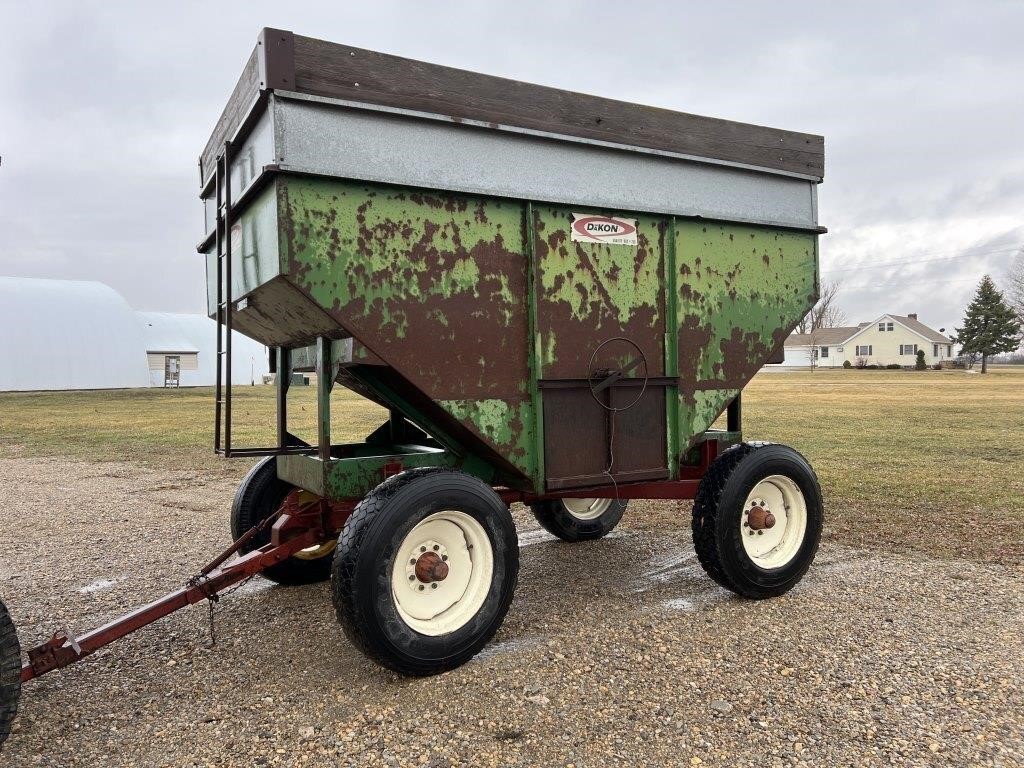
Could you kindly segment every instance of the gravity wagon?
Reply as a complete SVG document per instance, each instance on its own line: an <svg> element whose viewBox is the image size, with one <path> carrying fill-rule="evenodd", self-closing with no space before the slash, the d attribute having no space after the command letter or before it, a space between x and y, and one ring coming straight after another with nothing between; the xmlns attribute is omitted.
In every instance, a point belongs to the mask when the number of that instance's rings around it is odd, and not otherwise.
<svg viewBox="0 0 1024 768"><path fill-rule="evenodd" d="M7 612L0 609L0 738L6 735L21 683L79 660L111 641L190 603L214 599L227 586L258 572L284 586L330 580L336 617L353 643L381 664L408 675L436 674L466 662L492 638L510 606L520 561L510 503L527 503L542 526L567 543L597 539L616 527L632 499L692 499L695 550L710 578L741 596L758 599L781 594L798 582L814 558L823 522L818 480L802 455L783 445L741 442L741 390L761 366L781 356L784 340L818 295L817 185L823 178L823 138L605 99L460 71L265 28L200 159L209 313L219 322L215 449L226 457L260 457L237 492L230 515L233 544L181 589L85 635L59 634L21 657ZM232 442L231 334L234 329L269 346L276 374L276 444L246 448ZM338 444L331 436L331 392L340 384L383 406L390 416L360 444ZM287 391L293 374L315 371L319 424L316 440L302 441L289 431Z"/></svg>

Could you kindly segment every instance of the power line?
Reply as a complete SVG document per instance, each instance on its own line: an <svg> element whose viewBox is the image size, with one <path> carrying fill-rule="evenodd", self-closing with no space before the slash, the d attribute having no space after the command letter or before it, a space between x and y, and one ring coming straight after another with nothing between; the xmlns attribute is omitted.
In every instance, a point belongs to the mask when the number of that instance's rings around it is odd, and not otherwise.
<svg viewBox="0 0 1024 768"><path fill-rule="evenodd" d="M862 288L906 287L909 284L925 284L930 285L960 283L963 282L979 282L980 278L976 276L972 277L948 279L912 278L907 278L897 281L891 281L879 283L869 282L858 287ZM852 286L843 285L844 289Z"/></svg>
<svg viewBox="0 0 1024 768"><path fill-rule="evenodd" d="M1022 246L1013 246L1015 247L966 253L950 256L927 259L908 259L904 260L863 265L822 270L822 274L837 272L856 271L867 269L873 269L907 265L923 264L954 260L963 258L998 254L1017 251Z"/></svg>

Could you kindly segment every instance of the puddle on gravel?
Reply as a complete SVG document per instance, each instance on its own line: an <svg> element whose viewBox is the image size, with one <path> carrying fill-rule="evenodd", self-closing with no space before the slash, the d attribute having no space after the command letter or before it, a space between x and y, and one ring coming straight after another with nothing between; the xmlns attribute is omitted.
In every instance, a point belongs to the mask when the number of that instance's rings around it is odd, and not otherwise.
<svg viewBox="0 0 1024 768"><path fill-rule="evenodd" d="M636 590L640 592L647 591L655 586L682 581L681 577L703 575L703 571L697 561L696 554L692 549L684 549L669 552L651 559L647 567L640 576L640 582Z"/></svg>
<svg viewBox="0 0 1024 768"><path fill-rule="evenodd" d="M501 655L525 650L539 646L546 642L546 638L538 636L525 636L527 637L514 638L500 642L490 644L480 651L473 659L473 661L483 661Z"/></svg>
<svg viewBox="0 0 1024 768"><path fill-rule="evenodd" d="M539 543L546 542L551 542L558 541L558 538L543 529L532 529L534 530L523 531L518 533L518 542L520 548Z"/></svg>
<svg viewBox="0 0 1024 768"><path fill-rule="evenodd" d="M520 548L539 543L560 541L556 536L541 528L519 531L518 538ZM623 530L615 529L602 538L600 541L630 537L631 534Z"/></svg>
<svg viewBox="0 0 1024 768"><path fill-rule="evenodd" d="M92 594L105 591L115 586L116 582L114 580L102 579L82 587L77 590L79 594Z"/></svg>

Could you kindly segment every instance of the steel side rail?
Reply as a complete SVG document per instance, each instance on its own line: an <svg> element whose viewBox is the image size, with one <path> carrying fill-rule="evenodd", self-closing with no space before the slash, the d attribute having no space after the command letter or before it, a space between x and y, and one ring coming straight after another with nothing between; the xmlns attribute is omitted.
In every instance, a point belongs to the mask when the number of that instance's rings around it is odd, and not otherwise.
<svg viewBox="0 0 1024 768"><path fill-rule="evenodd" d="M269 544L251 552L171 593L82 635L70 638L58 636L28 651L29 661L22 666L21 681L25 682L49 672L77 662L109 644L182 608L209 599L216 599L219 592L290 557L299 551L315 544L321 539L317 529L308 529L279 545Z"/></svg>

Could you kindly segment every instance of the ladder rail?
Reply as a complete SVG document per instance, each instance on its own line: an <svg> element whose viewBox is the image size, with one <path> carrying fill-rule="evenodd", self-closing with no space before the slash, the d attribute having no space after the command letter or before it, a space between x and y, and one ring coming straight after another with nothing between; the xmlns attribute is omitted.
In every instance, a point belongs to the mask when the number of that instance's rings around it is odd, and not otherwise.
<svg viewBox="0 0 1024 768"><path fill-rule="evenodd" d="M229 140L217 160L215 170L216 206L216 308L215 312L216 326L215 419L214 447L216 453L229 457L232 453L231 433L232 411L232 327L233 323L232 286L231 155L231 145Z"/></svg>
<svg viewBox="0 0 1024 768"><path fill-rule="evenodd" d="M224 183L225 271L225 279L226 291L224 312L225 350L224 360L225 372L224 433L224 455L228 458L231 454L232 390L232 321L233 309L231 297L232 291L232 243L231 170L231 141L226 141L224 147Z"/></svg>
<svg viewBox="0 0 1024 768"><path fill-rule="evenodd" d="M215 453L220 453L222 448L222 436L221 432L223 396L222 363L223 350L222 327L224 263L223 258L223 234L221 226L222 186L222 158L218 157L215 164L214 177L216 202L215 241L216 282L215 301L216 342L215 371L215 422L214 445Z"/></svg>

